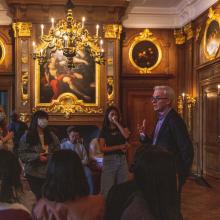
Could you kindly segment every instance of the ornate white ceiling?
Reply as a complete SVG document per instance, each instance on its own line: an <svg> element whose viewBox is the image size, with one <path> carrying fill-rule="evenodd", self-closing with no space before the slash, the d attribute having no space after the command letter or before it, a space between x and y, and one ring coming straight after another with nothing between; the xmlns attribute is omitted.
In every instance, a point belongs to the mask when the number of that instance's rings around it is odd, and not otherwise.
<svg viewBox="0 0 220 220"><path fill-rule="evenodd" d="M219 0L129 0L129 5L123 18L123 26L130 28L176 28L181 27L198 16L212 5ZM0 25L6 25L10 24L12 20L9 15L7 6L4 0L0 0Z"/></svg>
<svg viewBox="0 0 220 220"><path fill-rule="evenodd" d="M123 26L130 28L176 28L181 27L189 22L194 19L211 6L219 0L129 0L129 5L127 9L126 13L123 19Z"/></svg>

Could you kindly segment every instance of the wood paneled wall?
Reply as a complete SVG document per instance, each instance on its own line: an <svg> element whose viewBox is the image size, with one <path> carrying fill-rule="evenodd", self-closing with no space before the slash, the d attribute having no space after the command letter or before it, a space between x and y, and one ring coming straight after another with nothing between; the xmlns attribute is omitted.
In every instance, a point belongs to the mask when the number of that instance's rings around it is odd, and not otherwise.
<svg viewBox="0 0 220 220"><path fill-rule="evenodd" d="M138 144L138 140L139 138L137 128L137 124L142 123L143 119L147 120L148 129L149 135L152 131L155 123L155 114L152 107L151 99L153 91L154 86L159 85L168 85L172 86L176 91L177 87L177 59L176 52L177 52L172 30L164 30L154 29L150 30L155 38L156 37L158 41L162 51L162 58L160 63L151 73L141 74L140 75L139 70L132 66L131 62L129 59L129 50L134 40L143 30L144 29L124 29L124 37L122 45L122 59L121 84L122 109L126 119L127 119L127 123L132 133L132 141Z"/></svg>

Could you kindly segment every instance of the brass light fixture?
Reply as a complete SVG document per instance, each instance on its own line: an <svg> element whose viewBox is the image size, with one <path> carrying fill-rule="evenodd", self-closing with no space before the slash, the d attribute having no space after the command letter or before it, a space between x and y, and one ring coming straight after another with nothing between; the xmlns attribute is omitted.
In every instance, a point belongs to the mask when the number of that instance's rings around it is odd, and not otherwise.
<svg viewBox="0 0 220 220"><path fill-rule="evenodd" d="M95 63L102 64L104 63L104 56L103 41L99 35L99 31L100 27L97 23L96 28L96 32L94 36L91 36L88 31L85 27L85 17L82 18L82 22L79 22L73 19L73 11L74 6L72 0L68 0L66 5L67 11L66 19L59 20L55 26L54 22L54 18L51 18L51 27L47 36L44 33L44 24L41 25L41 46L36 46L35 42L33 42L33 58L38 60L39 64L42 65L47 61L48 54L47 53L47 49L49 49L51 53L58 51L62 51L62 53L66 58L67 66L70 70L76 66L74 60L78 53L79 53L85 49L89 52L90 56L93 58Z"/></svg>

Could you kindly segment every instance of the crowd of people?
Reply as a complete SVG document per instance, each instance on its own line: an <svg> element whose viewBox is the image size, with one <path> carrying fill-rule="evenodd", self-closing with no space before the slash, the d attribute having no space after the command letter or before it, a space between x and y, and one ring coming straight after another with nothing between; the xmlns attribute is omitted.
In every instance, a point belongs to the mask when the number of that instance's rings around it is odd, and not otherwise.
<svg viewBox="0 0 220 220"><path fill-rule="evenodd" d="M108 107L104 115L102 128L98 137L91 142L89 153L85 147L79 131L74 125L67 128L67 138L60 141L48 125L49 117L45 111L40 110L33 113L29 126L20 121L18 115L14 111L11 117L12 121L8 126L4 109L0 107L0 220L28 220L32 219L41 220L121 220L179 220L183 219L181 212L181 194L182 188L190 171L193 159L193 147L184 121L172 107L173 102L175 98L173 89L167 86L156 86L153 92L152 101L153 107L158 116L154 131L150 137L147 133L147 120L144 119L143 124L138 127L140 135L140 146L135 153L133 162L129 168L126 157L126 153L131 146L129 139L131 132L122 122L119 110L114 106ZM101 172L101 183L100 192L95 193L93 175L90 161L98 158L98 162L102 161Z"/></svg>

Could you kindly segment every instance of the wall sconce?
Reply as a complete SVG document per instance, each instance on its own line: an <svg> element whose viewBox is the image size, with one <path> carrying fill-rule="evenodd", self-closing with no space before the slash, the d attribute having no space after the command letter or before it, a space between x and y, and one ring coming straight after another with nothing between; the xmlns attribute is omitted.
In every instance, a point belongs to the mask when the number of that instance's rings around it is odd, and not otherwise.
<svg viewBox="0 0 220 220"><path fill-rule="evenodd" d="M186 93L182 93L178 98L178 112L185 121L189 130L190 134L192 131L192 119L193 107L195 106L196 100L196 99L191 96L190 95ZM220 88L219 89L220 91Z"/></svg>

